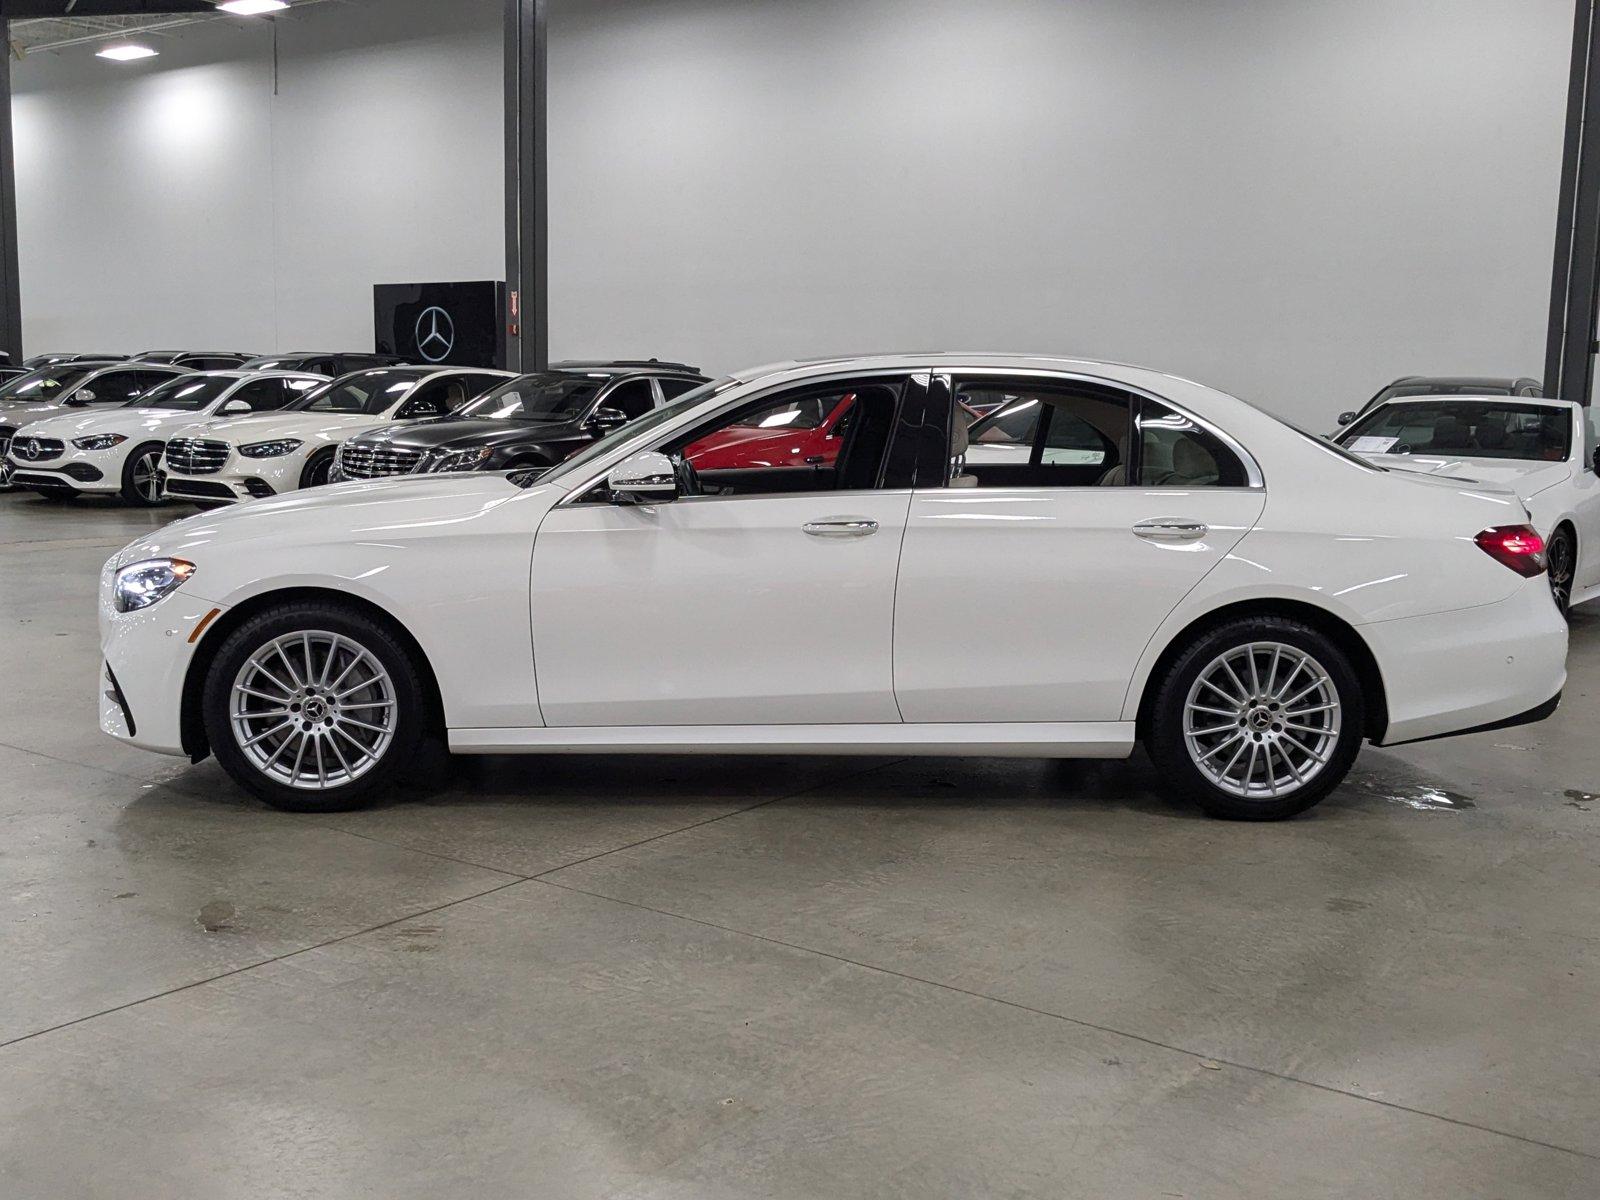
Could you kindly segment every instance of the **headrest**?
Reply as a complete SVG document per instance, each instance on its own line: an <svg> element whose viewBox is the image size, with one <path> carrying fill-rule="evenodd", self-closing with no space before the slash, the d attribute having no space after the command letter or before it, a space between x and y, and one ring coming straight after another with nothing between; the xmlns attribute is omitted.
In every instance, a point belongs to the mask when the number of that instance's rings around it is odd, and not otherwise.
<svg viewBox="0 0 1600 1200"><path fill-rule="evenodd" d="M953 426L951 440L951 458L957 458L964 456L970 444L970 438L967 420L963 414L957 411L953 418Z"/></svg>

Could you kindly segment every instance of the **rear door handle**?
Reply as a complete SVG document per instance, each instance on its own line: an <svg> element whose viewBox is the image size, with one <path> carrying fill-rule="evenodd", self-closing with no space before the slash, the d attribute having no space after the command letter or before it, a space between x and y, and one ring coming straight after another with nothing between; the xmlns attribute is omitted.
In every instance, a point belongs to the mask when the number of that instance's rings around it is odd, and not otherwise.
<svg viewBox="0 0 1600 1200"><path fill-rule="evenodd" d="M1205 523L1179 518L1168 517L1143 520L1133 526L1133 532L1136 536L1153 541L1178 542L1200 540L1210 531Z"/></svg>
<svg viewBox="0 0 1600 1200"><path fill-rule="evenodd" d="M834 538L868 537L879 529L879 522L870 519L850 517L835 517L809 522L802 526L803 532L812 536Z"/></svg>

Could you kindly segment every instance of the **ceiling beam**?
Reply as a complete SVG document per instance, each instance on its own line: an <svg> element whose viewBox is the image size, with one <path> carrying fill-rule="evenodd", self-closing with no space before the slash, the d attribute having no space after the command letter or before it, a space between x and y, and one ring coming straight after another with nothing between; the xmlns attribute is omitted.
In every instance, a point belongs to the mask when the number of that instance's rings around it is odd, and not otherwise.
<svg viewBox="0 0 1600 1200"><path fill-rule="evenodd" d="M74 0L0 0L0 20L19 20L74 17L129 16L212 13L216 11L212 0Z"/></svg>

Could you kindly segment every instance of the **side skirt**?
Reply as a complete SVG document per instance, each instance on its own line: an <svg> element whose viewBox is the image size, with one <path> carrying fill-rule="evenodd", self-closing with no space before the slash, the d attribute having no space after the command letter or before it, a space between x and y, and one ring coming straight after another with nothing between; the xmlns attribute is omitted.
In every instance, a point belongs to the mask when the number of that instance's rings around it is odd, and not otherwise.
<svg viewBox="0 0 1600 1200"><path fill-rule="evenodd" d="M1134 722L1056 723L687 726L452 729L447 737L451 751L464 754L613 752L620 753L809 753L880 755L1036 757L1108 759L1128 758L1135 744Z"/></svg>

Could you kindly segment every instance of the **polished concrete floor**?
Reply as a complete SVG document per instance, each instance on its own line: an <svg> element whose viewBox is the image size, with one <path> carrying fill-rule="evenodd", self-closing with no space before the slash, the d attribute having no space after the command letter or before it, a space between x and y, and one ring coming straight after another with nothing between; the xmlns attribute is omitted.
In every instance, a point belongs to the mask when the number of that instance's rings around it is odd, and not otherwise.
<svg viewBox="0 0 1600 1200"><path fill-rule="evenodd" d="M465 760L375 810L323 819L282 815L250 802L211 762L196 767L117 746L96 732L94 577L110 551L171 514L0 498L0 1197L675 1197L1089 1197L1596 1197L1600 1185L1600 615L1576 620L1567 703L1543 726L1365 754L1348 783L1306 819L1265 827L1210 822L1156 797L1148 763L1085 765L1027 761L683 758Z"/></svg>

